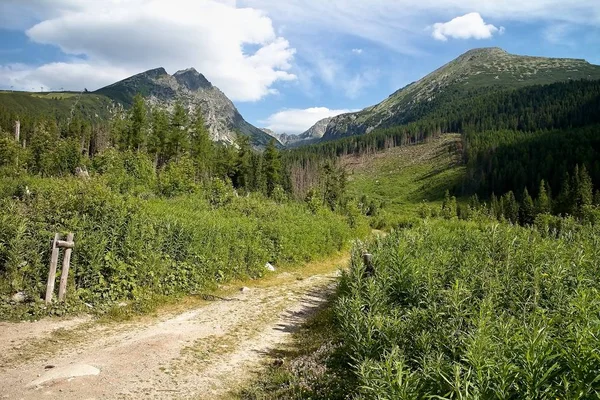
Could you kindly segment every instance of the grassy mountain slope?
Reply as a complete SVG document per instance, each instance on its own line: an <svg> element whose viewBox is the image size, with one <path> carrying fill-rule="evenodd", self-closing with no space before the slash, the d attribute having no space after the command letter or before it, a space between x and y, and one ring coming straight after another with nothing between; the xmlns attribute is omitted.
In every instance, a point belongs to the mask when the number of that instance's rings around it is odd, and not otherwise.
<svg viewBox="0 0 600 400"><path fill-rule="evenodd" d="M446 190L454 188L464 178L465 168L460 161L460 154L458 150L461 142L460 135L454 134L449 134L422 144L410 146L397 147L371 155L358 156L350 155L342 158L342 164L348 173L348 192L358 199L365 195L370 199L383 204L385 211L397 215L415 213L423 201L437 203L442 201Z"/></svg>
<svg viewBox="0 0 600 400"><path fill-rule="evenodd" d="M563 81L587 79L600 79L600 66L590 64L584 60L576 59L564 59L523 56L510 54L499 48L484 48L469 51L421 79L399 90L380 103L355 113L346 114L333 118L327 128L324 138L330 140L340 137L367 133L377 128L382 128L414 121L417 116L422 116L422 110L434 101L438 106L469 97L472 93L493 92L516 89L528 86L546 84Z"/></svg>
<svg viewBox="0 0 600 400"><path fill-rule="evenodd" d="M0 107L7 113L11 113L17 116L55 116L60 119L67 117L73 112L86 118L92 120L98 120L108 118L112 105L112 101L108 98L102 95L88 93L66 92L50 92L38 93L22 92L0 91Z"/></svg>

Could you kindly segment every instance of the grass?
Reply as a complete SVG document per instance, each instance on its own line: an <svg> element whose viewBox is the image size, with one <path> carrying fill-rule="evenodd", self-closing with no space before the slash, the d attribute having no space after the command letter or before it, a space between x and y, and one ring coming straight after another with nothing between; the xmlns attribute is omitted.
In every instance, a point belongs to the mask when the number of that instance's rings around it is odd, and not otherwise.
<svg viewBox="0 0 600 400"><path fill-rule="evenodd" d="M384 208L389 214L416 216L420 204L424 201L437 205L441 204L446 190L454 188L461 180L465 172L465 168L460 162L457 147L460 143L460 135L449 134L442 136L427 143L410 146L392 148L384 152L361 157L347 156L342 161L349 175L348 192L357 198L366 195L371 199L384 203Z"/></svg>

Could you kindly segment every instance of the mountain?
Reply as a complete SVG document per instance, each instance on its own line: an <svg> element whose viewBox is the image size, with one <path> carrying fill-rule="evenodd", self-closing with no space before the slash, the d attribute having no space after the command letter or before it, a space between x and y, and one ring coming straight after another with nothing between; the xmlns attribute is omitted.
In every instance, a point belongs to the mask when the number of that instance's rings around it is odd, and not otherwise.
<svg viewBox="0 0 600 400"><path fill-rule="evenodd" d="M327 126L323 139L329 140L341 137L368 133L375 129L399 125L414 121L444 103L476 93L516 89L527 86L553 83L562 81L586 79L600 79L600 66L593 65L584 60L524 56L510 54L499 48L483 48L470 50L416 82L410 84L394 93L382 102L358 112L345 114L333 118Z"/></svg>
<svg viewBox="0 0 600 400"><path fill-rule="evenodd" d="M298 135L289 134L285 133L279 134L267 128L262 128L261 130L276 139L278 142L287 147L295 147L314 143L323 137L324 134L331 117L327 117L319 121L306 131Z"/></svg>
<svg viewBox="0 0 600 400"><path fill-rule="evenodd" d="M323 137L326 131L327 126L332 119L332 117L327 117L317 122L313 126L303 133L299 135L300 138L305 139L319 139Z"/></svg>
<svg viewBox="0 0 600 400"><path fill-rule="evenodd" d="M168 74L164 68L157 68L133 76L98 90L93 93L105 96L127 107L131 105L136 94L140 93L150 105L164 107L170 110L176 102L181 102L188 111L193 112L200 106L206 123L213 140L231 144L235 141L237 131L250 137L252 144L256 146L264 146L270 139L269 135L245 121L231 101L215 86L193 68L179 71L172 75Z"/></svg>

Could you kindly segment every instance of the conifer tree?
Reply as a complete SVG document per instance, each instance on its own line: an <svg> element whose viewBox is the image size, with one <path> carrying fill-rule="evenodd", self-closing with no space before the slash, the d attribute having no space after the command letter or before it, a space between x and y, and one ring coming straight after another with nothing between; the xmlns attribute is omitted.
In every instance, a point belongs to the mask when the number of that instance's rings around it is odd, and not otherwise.
<svg viewBox="0 0 600 400"><path fill-rule="evenodd" d="M234 186L238 188L248 189L249 186L252 150L249 137L238 133L236 141L238 149L234 176L233 181Z"/></svg>
<svg viewBox="0 0 600 400"><path fill-rule="evenodd" d="M266 183L267 194L270 196L272 194L275 187L280 184L281 178L281 162L280 155L278 151L275 146L275 140L271 139L267 146L263 155L263 171Z"/></svg>
<svg viewBox="0 0 600 400"><path fill-rule="evenodd" d="M496 196L495 193L492 193L490 203L490 207L491 215L495 218L499 220L500 220L503 214L502 208L500 202Z"/></svg>
<svg viewBox="0 0 600 400"><path fill-rule="evenodd" d="M564 215L568 214L572 214L573 205L571 187L571 181L569 173L565 172L562 182L561 190L558 196L555 213Z"/></svg>
<svg viewBox="0 0 600 400"><path fill-rule="evenodd" d="M451 219L457 216L457 210L456 199L454 196L450 196L450 191L446 190L443 203L442 204L442 213L443 217L447 219Z"/></svg>
<svg viewBox="0 0 600 400"><path fill-rule="evenodd" d="M190 154L195 166L197 177L208 178L212 167L214 152L213 143L207 128L200 108L197 108L190 135Z"/></svg>
<svg viewBox="0 0 600 400"><path fill-rule="evenodd" d="M183 153L187 151L188 144L187 123L187 114L185 109L181 103L177 102L175 105L173 113L171 117L170 126L170 132L168 146L168 157L171 159L178 159Z"/></svg>
<svg viewBox="0 0 600 400"><path fill-rule="evenodd" d="M148 140L147 148L148 152L154 159L155 168L159 168L168 162L168 148L169 126L169 118L166 112L159 108L152 109L152 125Z"/></svg>
<svg viewBox="0 0 600 400"><path fill-rule="evenodd" d="M584 165L578 170L578 176L576 192L576 207L577 213L579 217L583 216L584 210L588 207L592 205L593 201L593 186L591 178L589 175Z"/></svg>
<svg viewBox="0 0 600 400"><path fill-rule="evenodd" d="M535 217L536 212L534 204L532 199L526 187L524 190L521 206L519 210L520 216L520 221L522 225L530 225L534 223Z"/></svg>
<svg viewBox="0 0 600 400"><path fill-rule="evenodd" d="M519 215L519 205L517 202L513 192L509 191L504 195L502 196L501 201L503 212L504 217L508 220L513 223L517 223Z"/></svg>
<svg viewBox="0 0 600 400"><path fill-rule="evenodd" d="M596 190L594 196L593 205L597 206L596 207L600 206L600 190Z"/></svg>
<svg viewBox="0 0 600 400"><path fill-rule="evenodd" d="M540 183L539 191L535 206L536 206L536 214L549 214L551 211L551 201L549 196L546 190L546 185L544 180L541 180Z"/></svg>
<svg viewBox="0 0 600 400"><path fill-rule="evenodd" d="M139 151L145 142L147 133L147 115L145 103L143 98L140 94L136 94L130 114L130 122L125 145L126 149Z"/></svg>

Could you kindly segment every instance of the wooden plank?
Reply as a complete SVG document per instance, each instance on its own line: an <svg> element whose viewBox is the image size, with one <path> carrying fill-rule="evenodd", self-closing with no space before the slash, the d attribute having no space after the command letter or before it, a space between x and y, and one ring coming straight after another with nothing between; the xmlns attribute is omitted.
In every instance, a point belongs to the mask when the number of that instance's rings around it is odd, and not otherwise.
<svg viewBox="0 0 600 400"><path fill-rule="evenodd" d="M73 241L74 237L73 233L69 233L67 236L67 243L73 244L71 247L67 247L64 254L63 263L59 288L59 301L65 301L67 283L70 266L70 261L71 257L72 249L75 246Z"/></svg>
<svg viewBox="0 0 600 400"><path fill-rule="evenodd" d="M57 241L57 247L61 248L65 248L70 249L74 248L75 243L71 240L67 239L66 241L61 240Z"/></svg>
<svg viewBox="0 0 600 400"><path fill-rule="evenodd" d="M57 266L59 254L59 248L57 247L57 243L59 239L59 235L57 232L52 243L52 249L50 265L47 284L47 288L45 300L45 303L48 304L52 301L52 298L54 289L56 273Z"/></svg>
<svg viewBox="0 0 600 400"><path fill-rule="evenodd" d="M20 121L18 120L16 121L15 122L15 141L18 143L20 143Z"/></svg>

